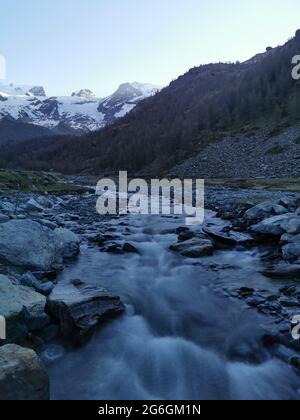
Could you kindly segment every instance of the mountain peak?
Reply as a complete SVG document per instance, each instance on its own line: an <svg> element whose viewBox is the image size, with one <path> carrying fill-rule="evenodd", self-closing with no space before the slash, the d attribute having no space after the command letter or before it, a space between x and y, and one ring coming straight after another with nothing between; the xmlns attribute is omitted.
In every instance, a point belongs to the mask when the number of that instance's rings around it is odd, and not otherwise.
<svg viewBox="0 0 300 420"><path fill-rule="evenodd" d="M89 89L82 89L78 91L72 93L72 97L76 96L85 99L95 99L96 97L96 95Z"/></svg>

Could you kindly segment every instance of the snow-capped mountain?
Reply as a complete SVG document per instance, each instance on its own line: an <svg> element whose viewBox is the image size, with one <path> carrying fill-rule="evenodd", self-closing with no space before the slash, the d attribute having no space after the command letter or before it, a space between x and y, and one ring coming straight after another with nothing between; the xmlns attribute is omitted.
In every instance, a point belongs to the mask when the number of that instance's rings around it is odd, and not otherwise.
<svg viewBox="0 0 300 420"><path fill-rule="evenodd" d="M64 134L70 129L70 132L79 132L94 131L114 122L117 119L124 116L136 106L138 102L148 97L153 95L161 89L157 86L149 84L135 83L122 84L115 93L108 97L103 99L96 97L92 91L88 89L84 89L74 92L71 96L59 97L47 97L44 88L37 86L16 86L12 84L8 85L0 84L0 119L7 119L21 123L31 124L48 129L57 133L62 126Z"/></svg>

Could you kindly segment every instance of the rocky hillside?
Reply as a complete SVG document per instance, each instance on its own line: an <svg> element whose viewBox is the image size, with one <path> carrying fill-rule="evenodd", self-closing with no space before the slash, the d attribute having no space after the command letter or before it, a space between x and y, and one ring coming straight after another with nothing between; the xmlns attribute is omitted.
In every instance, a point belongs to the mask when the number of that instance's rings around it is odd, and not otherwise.
<svg viewBox="0 0 300 420"><path fill-rule="evenodd" d="M268 128L261 129L236 136L225 137L219 141L210 144L195 156L174 167L169 173L170 176L178 176L183 178L191 176L200 178L204 177L209 178L240 178L263 177L269 178L274 177L294 177L296 178L300 176L300 125L296 125L288 128L280 127L275 130Z"/></svg>

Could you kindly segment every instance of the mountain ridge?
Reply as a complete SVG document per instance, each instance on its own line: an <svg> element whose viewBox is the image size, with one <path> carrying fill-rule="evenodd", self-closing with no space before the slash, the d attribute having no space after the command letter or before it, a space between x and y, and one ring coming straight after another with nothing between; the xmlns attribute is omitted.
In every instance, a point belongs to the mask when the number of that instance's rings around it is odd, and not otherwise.
<svg viewBox="0 0 300 420"><path fill-rule="evenodd" d="M91 90L85 89L75 92L70 96L61 97L57 96L47 97L44 88L40 86L6 85L0 84L0 118L8 117L13 121L19 122L45 128L49 130L48 134L53 136L53 132L60 132L59 128L62 123L65 127L65 132L69 128L69 134L80 134L85 132L94 131L114 122L119 118L134 108L138 102L157 92L160 88L154 85L138 83L126 83L127 90L120 93L123 84L113 94L106 98L102 99L96 97ZM0 138L3 138L5 134L0 131Z"/></svg>

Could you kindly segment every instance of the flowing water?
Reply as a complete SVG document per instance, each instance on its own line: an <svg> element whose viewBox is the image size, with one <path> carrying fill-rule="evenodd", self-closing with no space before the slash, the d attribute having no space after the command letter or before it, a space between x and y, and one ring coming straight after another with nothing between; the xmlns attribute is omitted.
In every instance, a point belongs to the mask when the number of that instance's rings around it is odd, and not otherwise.
<svg viewBox="0 0 300 420"><path fill-rule="evenodd" d="M259 274L260 259L257 250L217 251L214 256L196 260L182 257L170 251L169 246L177 241L176 228L182 225L183 221L175 217L128 216L108 222L120 237L136 246L141 254L114 255L102 252L96 247L84 243L79 259L64 271L59 281L75 278L88 282L105 286L111 291L121 296L127 310L125 315L108 323L105 327L98 331L87 345L79 349L68 350L48 366L51 380L52 399L96 399L100 400L157 399L291 399L299 398L300 381L291 367L270 355L261 343L261 336L268 328L268 319L249 309L241 302L224 295L223 288L238 288L242 286L258 287L270 290L279 286ZM209 214L209 221L218 222Z"/></svg>

